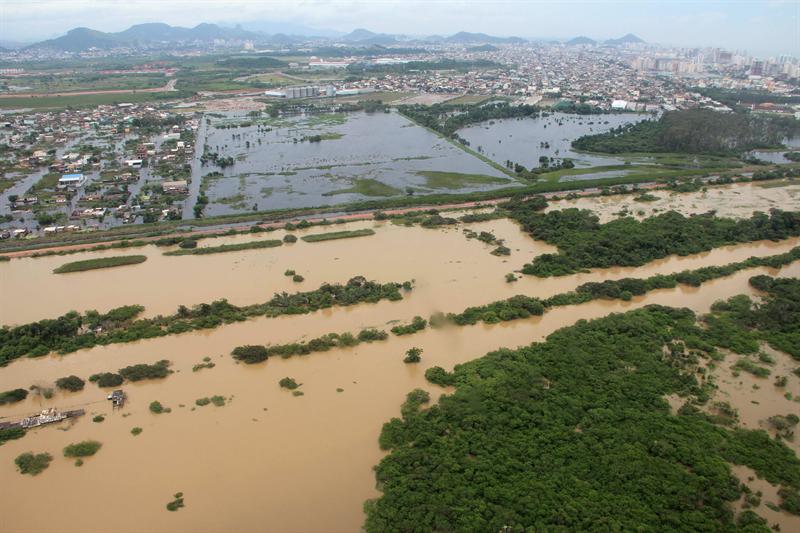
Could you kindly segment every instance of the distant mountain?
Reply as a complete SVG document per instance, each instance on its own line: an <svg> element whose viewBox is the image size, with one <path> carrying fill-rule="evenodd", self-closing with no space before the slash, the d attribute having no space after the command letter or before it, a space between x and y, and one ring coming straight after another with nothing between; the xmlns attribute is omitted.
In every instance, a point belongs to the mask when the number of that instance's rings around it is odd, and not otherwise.
<svg viewBox="0 0 800 533"><path fill-rule="evenodd" d="M380 35L376 33L363 28L358 28L345 35L341 36L340 40L345 41L361 41L379 36Z"/></svg>
<svg viewBox="0 0 800 533"><path fill-rule="evenodd" d="M393 35L376 33L362 28L358 28L347 34L339 38L339 40L360 45L375 45L384 46L396 44L400 41Z"/></svg>
<svg viewBox="0 0 800 533"><path fill-rule="evenodd" d="M525 40L518 37L498 37L489 35L482 33L476 33L464 32L462 31L443 39L443 42L455 44L482 44L486 43L497 44L518 44L526 42Z"/></svg>
<svg viewBox="0 0 800 533"><path fill-rule="evenodd" d="M569 45L595 45L596 41L590 38L583 36L579 36L569 40L564 44Z"/></svg>
<svg viewBox="0 0 800 533"><path fill-rule="evenodd" d="M121 43L111 34L98 31L83 27L69 30L66 35L31 45L26 48L39 49L44 48L70 52L77 52L93 48L104 49L113 48Z"/></svg>
<svg viewBox="0 0 800 533"><path fill-rule="evenodd" d="M604 44L611 45L639 44L643 44L646 42L640 38L632 33L629 33L624 36L620 38L616 39L610 39L605 41Z"/></svg>
<svg viewBox="0 0 800 533"><path fill-rule="evenodd" d="M0 39L0 46L8 51L23 48L31 43L26 43L15 41Z"/></svg>
<svg viewBox="0 0 800 533"><path fill-rule="evenodd" d="M107 33L87 28L76 28L68 32L64 36L36 43L27 47L33 49L52 49L71 52L80 52L91 48L108 49L127 46L164 43L175 43L208 42L218 39L267 40L266 36L245 30L240 27L225 28L212 24L203 23L191 28L176 27L161 23L147 23L133 26L124 31L113 33Z"/></svg>

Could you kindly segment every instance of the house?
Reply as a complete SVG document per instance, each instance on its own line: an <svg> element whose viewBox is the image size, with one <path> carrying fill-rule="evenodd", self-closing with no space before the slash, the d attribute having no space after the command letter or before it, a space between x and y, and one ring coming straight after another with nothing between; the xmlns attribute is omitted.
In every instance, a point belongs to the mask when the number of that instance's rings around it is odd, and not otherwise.
<svg viewBox="0 0 800 533"><path fill-rule="evenodd" d="M183 194L188 193L188 184L186 180L179 180L175 181L167 181L162 184L162 189L164 193L173 194Z"/></svg>
<svg viewBox="0 0 800 533"><path fill-rule="evenodd" d="M64 189L65 188L69 188L76 189L80 187L85 183L86 179L83 173L76 173L74 174L64 174L58 181L58 188Z"/></svg>
<svg viewBox="0 0 800 533"><path fill-rule="evenodd" d="M142 167L143 161L142 159L131 159L129 160L125 160L125 165L130 168L134 168L138 169Z"/></svg>

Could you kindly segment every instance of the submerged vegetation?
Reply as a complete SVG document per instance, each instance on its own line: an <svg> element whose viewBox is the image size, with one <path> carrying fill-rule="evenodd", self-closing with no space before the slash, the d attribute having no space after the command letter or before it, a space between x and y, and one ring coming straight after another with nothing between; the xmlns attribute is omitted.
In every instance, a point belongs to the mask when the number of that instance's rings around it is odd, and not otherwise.
<svg viewBox="0 0 800 533"><path fill-rule="evenodd" d="M380 439L381 447L390 451L375 470L382 497L366 503L366 531L553 530L588 530L605 523L621 530L732 530L736 523L730 505L741 497L741 487L730 471L729 463L748 465L771 483L780 484L785 506L800 487L800 461L791 450L765 432L716 426L701 408L709 401L708 391L696 379L700 358L711 357L716 348L691 311L651 306L560 329L544 341L518 350L500 350L446 372L438 367L425 373L437 383L456 386L456 393L443 396L437 406L421 409L430 399L425 391L414 391L401 409L402 416L385 424ZM664 395L679 394L687 403L673 416Z"/></svg>
<svg viewBox="0 0 800 533"><path fill-rule="evenodd" d="M21 474L28 474L33 476L37 475L49 467L49 465L53 458L49 453L34 454L30 452L27 452L20 455L15 459L15 463L19 469Z"/></svg>
<svg viewBox="0 0 800 533"><path fill-rule="evenodd" d="M95 455L103 445L99 441L91 440L86 440L66 446L63 450L63 456L70 458L86 457Z"/></svg>
<svg viewBox="0 0 800 533"><path fill-rule="evenodd" d="M134 255L130 256L126 256L108 257L78 261L66 263L52 271L57 274L78 272L90 270L114 267L142 263L146 261L147 257L143 255Z"/></svg>
<svg viewBox="0 0 800 533"><path fill-rule="evenodd" d="M136 316L144 310L142 306L127 306L115 309L101 315L93 310L82 315L73 311L55 319L47 319L15 327L3 326L0 330L0 365L4 365L13 360L25 355L42 356L52 351L67 353L99 345L122 343L203 329L208 329L258 316L275 317L288 314L302 314L337 306L348 306L360 303L376 303L382 300L396 301L403 299L400 290L412 290L412 282L396 283L380 283L366 280L363 276L356 276L344 284L324 284L315 290L289 294L284 292L276 295L266 303L239 307L222 300L197 305L192 308L182 306L172 315L137 320Z"/></svg>

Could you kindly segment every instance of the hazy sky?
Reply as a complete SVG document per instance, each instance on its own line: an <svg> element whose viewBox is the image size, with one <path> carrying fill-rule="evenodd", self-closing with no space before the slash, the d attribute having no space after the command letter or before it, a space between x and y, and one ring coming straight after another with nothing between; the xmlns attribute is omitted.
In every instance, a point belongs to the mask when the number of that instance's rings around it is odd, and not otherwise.
<svg viewBox="0 0 800 533"><path fill-rule="evenodd" d="M791 54L800 57L800 1L764 0L649 1L645 0L611 1L572 1L502 0L498 1L440 0L291 0L0 0L0 39L30 41L59 35L74 27L83 26L105 31L118 31L141 22L166 22L173 25L190 26L203 22L232 23L260 20L285 21L347 32L360 26L374 31L415 35L453 33L460 30L536 38L567 38L578 35L600 38L617 37L631 31L649 42L696 46L716 46L746 50L759 55Z"/></svg>

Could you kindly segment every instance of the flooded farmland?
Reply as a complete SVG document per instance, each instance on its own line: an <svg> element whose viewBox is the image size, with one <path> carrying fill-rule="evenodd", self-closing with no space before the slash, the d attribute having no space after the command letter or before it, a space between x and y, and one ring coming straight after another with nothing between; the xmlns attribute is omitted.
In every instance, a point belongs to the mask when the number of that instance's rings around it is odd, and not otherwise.
<svg viewBox="0 0 800 533"><path fill-rule="evenodd" d="M578 115L562 113L552 113L545 117L535 118L495 120L475 125L459 130L459 135L470 142L470 147L482 153L491 159L501 164L508 160L521 164L528 168L538 168L540 156L572 159L577 167L616 165L624 164L624 160L618 157L574 152L571 147L571 142L581 136L603 133L620 126L641 121L650 116L638 114L629 114Z"/></svg>
<svg viewBox="0 0 800 533"><path fill-rule="evenodd" d="M259 210L345 203L375 197L442 192L465 192L516 185L516 181L437 135L411 122L394 112L356 112L276 118L251 118L233 115L211 120L204 141L207 151L235 159L232 166L217 169L211 162L200 170L205 175L216 170L221 176L206 178L206 193L210 201L206 214L214 215L245 211L257 206ZM464 176L444 180L430 176L428 172L442 172Z"/></svg>
<svg viewBox="0 0 800 533"><path fill-rule="evenodd" d="M62 356L21 359L0 370L0 389L51 385L55 379L72 374L83 377L133 364L169 359L175 372L166 378L124 385L130 400L123 410L113 411L105 398L108 391L89 384L79 393L58 392L51 400L32 393L25 401L0 408L2 418L25 414L50 406L86 408L88 414L72 424L34 429L25 438L0 445L0 472L7 490L0 502L4 530L123 531L358 531L363 522L363 500L378 496L372 467L384 456L376 443L383 423L396 416L407 392L417 387L430 391L434 401L444 390L425 381L424 370L436 364L447 369L501 347L515 347L539 341L560 327L654 303L706 312L714 301L741 293L755 295L747 280L755 274L799 276L800 263L780 269L755 268L693 288L685 286L655 291L628 301L601 301L553 309L541 317L498 324L428 329L414 335L286 359L275 358L257 365L237 364L229 355L234 347L246 344L279 344L368 327L387 329L396 322L437 311L455 311L518 294L544 297L571 290L581 283L632 276L641 277L785 252L800 243L800 239L742 244L687 257L669 257L638 268L616 268L545 280L528 276L511 285L503 277L553 247L529 238L510 220L503 219L443 229L428 229L369 221L303 230L296 235L372 227L373 236L211 255L172 257L161 255L167 249L148 246L134 252L146 254L149 260L139 265L59 276L50 271L66 261L121 254L117 251L14 260L0 264L2 324L16 324L60 314L67 310L105 309L140 302L148 315L173 312L179 304L192 304L225 297L237 305L265 301L276 291L312 290L324 282L342 282L357 274L381 281L415 280L415 287L403 300L329 309L305 315L258 318L213 329L124 344L97 347ZM776 394L767 383L758 390L742 379L741 420L758 428L766 417L796 409L797 404ZM45 472L35 477L16 474L12 458L25 451L49 452L56 458ZM102 441L103 448L80 467L60 456L63 446L86 439ZM490 245L464 237L463 228L494 233L513 251L509 257L493 257ZM201 247L284 236L279 232L201 240ZM401 355L413 345L424 349L421 365L404 365ZM171 514L163 508L175 492L184 492L186 508ZM304 396L294 396L277 384L284 376L296 379ZM225 406L196 406L195 400L214 395L225 396ZM156 399L173 412L153 415L147 406ZM800 526L796 518L779 515L785 532ZM800 393L800 378L790 374L787 390ZM290 268L306 277L299 285L283 274ZM702 198L702 192L682 196L685 207ZM747 411L746 401L762 401L761 411ZM192 371L207 356L216 366ZM784 194L783 188L763 189L766 194ZM29 298L30 286L45 298ZM99 413L106 416L101 424L90 419ZM724 364L720 366L720 381L727 381ZM721 388L726 399L737 390ZM144 430L136 437L130 432L135 426ZM43 500L50 512L40 513Z"/></svg>

